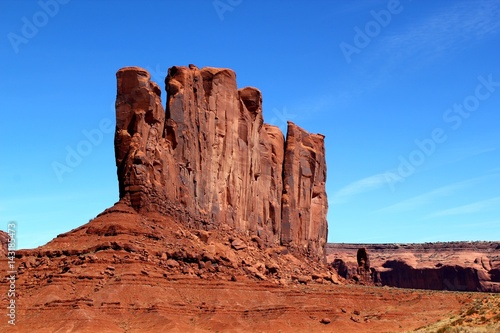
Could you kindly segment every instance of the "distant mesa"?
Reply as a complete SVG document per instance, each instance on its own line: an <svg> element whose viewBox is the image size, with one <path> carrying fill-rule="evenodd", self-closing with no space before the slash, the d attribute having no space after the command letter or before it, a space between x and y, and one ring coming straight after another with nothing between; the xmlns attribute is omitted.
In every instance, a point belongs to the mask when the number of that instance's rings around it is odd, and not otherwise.
<svg viewBox="0 0 500 333"><path fill-rule="evenodd" d="M208 230L229 227L249 236L258 236L266 247L281 245L310 256L324 258L324 248L327 238L327 196L325 188L326 170L324 135L311 134L289 121L286 139L278 127L264 123L262 112L262 94L258 89L251 87L237 89L235 73L230 69L206 67L201 69L191 65L187 67L177 66L171 67L165 80L167 96L165 110L161 98L161 89L151 80L148 71L138 67L127 67L117 71L115 155L119 182L120 201L132 207L138 212L156 212L177 218L189 227Z"/></svg>
<svg viewBox="0 0 500 333"><path fill-rule="evenodd" d="M326 244L327 259L340 277L367 285L379 285L403 288L459 291L500 292L500 258L498 250L499 242L451 242L447 243L401 244Z"/></svg>

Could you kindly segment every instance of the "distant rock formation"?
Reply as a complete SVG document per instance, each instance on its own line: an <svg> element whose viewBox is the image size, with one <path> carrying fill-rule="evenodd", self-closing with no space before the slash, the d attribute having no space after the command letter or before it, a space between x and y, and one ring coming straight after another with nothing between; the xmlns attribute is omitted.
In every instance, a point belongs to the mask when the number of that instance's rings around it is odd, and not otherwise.
<svg viewBox="0 0 500 333"><path fill-rule="evenodd" d="M313 256L324 257L324 247L327 237L327 199L325 187L326 171L324 136L307 132L289 121L286 141L279 128L264 123L262 112L262 96L258 89L250 87L237 90L235 73L230 69L210 68L199 69L191 64L190 67L170 67L166 81L167 101L165 110L162 105L160 87L150 80L150 75L146 70L136 67L123 68L117 72L115 152L121 200L140 212L157 212L176 217L191 227L207 229L230 227L248 235L258 236L266 246L284 245Z"/></svg>
<svg viewBox="0 0 500 333"><path fill-rule="evenodd" d="M479 276L477 269L470 267L464 267L456 265L441 265L435 268L414 268L403 261L395 260L390 260L383 264L384 270L380 273L381 279L385 285L404 288L440 290L459 291L482 291L499 292L498 288L492 285L482 285Z"/></svg>
<svg viewBox="0 0 500 333"><path fill-rule="evenodd" d="M10 238L10 237L8 233L1 230L0 231L0 256L5 257L7 256L9 250L8 249L8 245Z"/></svg>
<svg viewBox="0 0 500 333"><path fill-rule="evenodd" d="M359 248L357 252L357 261L358 265L357 270L358 275L364 280L370 280L371 278L370 263L369 256L365 248Z"/></svg>
<svg viewBox="0 0 500 333"><path fill-rule="evenodd" d="M500 244L496 242L450 242L448 243L401 244L326 244L326 251L328 260L341 277L359 282L395 287L419 289L462 291L500 292ZM368 260L368 250L370 255Z"/></svg>
<svg viewBox="0 0 500 333"><path fill-rule="evenodd" d="M359 248L357 252L357 259L358 267L367 270L369 270L370 266L370 263L368 254L365 248Z"/></svg>

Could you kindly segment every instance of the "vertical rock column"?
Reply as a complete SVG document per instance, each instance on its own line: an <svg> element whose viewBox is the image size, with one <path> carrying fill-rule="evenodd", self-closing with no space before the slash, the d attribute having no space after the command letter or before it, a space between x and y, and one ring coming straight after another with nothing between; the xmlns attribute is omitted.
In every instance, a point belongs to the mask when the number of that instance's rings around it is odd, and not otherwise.
<svg viewBox="0 0 500 333"><path fill-rule="evenodd" d="M246 183L250 185L246 189L246 202L242 202L244 211L243 215L248 224L248 228L252 234L257 234L267 244L272 244L276 245L280 243L281 221L282 173L284 154L284 137L279 128L263 123L262 110L262 98L261 93L257 88L247 87L239 91L242 104L242 119L239 130L239 146L247 149L249 154L248 159L250 161L248 178Z"/></svg>
<svg viewBox="0 0 500 333"><path fill-rule="evenodd" d="M284 177L283 181L282 218L281 244L315 255L323 256L327 237L327 224L326 217L328 205L325 186L326 178L326 165L324 143L324 136L319 134L310 134L293 123L288 121L287 137L286 141L283 173Z"/></svg>
<svg viewBox="0 0 500 333"><path fill-rule="evenodd" d="M150 74L143 69L136 67L121 68L117 73L116 122L115 143L115 154L119 184L120 197L129 202L136 209L146 206L156 194L155 190L162 184L158 172L155 176L155 168L161 167L162 163L161 157L163 150L160 144L164 128L165 114L161 101L161 91L155 83L150 81Z"/></svg>
<svg viewBox="0 0 500 333"><path fill-rule="evenodd" d="M198 69L194 66L188 67L171 67L166 79L167 105L166 137L173 137L176 144L173 153L177 164L181 183L180 190L180 203L191 213L207 221L207 228L227 225L247 234L258 235L268 244L279 244L281 213L282 173L284 138L278 128L263 124L261 92L255 88L249 87L237 90L235 73L229 69L209 68Z"/></svg>

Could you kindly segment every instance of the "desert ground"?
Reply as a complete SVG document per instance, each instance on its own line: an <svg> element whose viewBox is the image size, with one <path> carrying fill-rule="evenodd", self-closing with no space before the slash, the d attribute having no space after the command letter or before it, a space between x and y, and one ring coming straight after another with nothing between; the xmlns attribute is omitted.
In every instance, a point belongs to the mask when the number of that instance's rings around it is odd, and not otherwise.
<svg viewBox="0 0 500 333"><path fill-rule="evenodd" d="M340 277L327 265L301 260L283 247L260 250L258 244L249 237L240 237L235 249L232 230L215 230L208 232L185 228L181 223L155 215L146 216L135 213L131 208L118 204L83 226L61 235L41 248L17 251L18 278L16 282L16 326L9 325L5 316L0 332L303 332L497 332L500 327L500 295L484 293L418 290L354 285ZM9 286L3 278L0 286L4 304ZM7 266L5 258L0 265Z"/></svg>

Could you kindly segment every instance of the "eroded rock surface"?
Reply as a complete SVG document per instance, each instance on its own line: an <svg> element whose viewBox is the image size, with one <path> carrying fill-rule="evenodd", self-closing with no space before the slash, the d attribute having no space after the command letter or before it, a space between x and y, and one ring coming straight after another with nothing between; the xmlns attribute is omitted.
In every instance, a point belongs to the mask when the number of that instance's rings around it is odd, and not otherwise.
<svg viewBox="0 0 500 333"><path fill-rule="evenodd" d="M324 245L327 238L327 226L326 215L328 206L325 187L326 177L326 169L324 143L324 137L319 134L310 134L289 121L288 126L284 166L284 184L282 212L282 243L286 245L293 245L307 248L310 252L323 254Z"/></svg>
<svg viewBox="0 0 500 333"><path fill-rule="evenodd" d="M147 70L136 67L126 67L117 72L116 124L115 147L121 200L140 212L158 212L179 218L191 227L207 229L231 227L249 236L258 236L265 246L285 245L311 255L323 257L327 234L326 166L323 135L309 133L294 124L289 122L286 142L279 128L264 123L262 112L262 95L258 89L250 87L237 89L235 73L231 70L218 68L199 68L192 65L188 67L171 67L165 80L167 95L166 111L162 106L160 89L151 79Z"/></svg>

